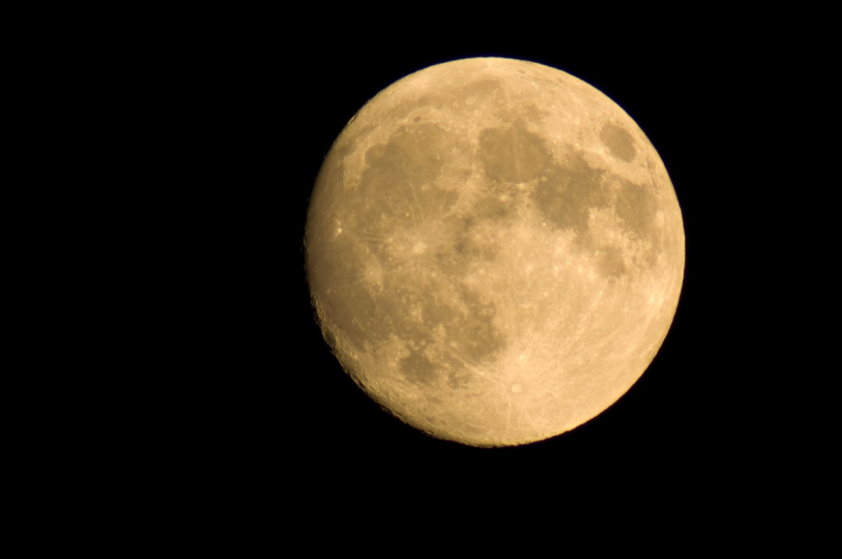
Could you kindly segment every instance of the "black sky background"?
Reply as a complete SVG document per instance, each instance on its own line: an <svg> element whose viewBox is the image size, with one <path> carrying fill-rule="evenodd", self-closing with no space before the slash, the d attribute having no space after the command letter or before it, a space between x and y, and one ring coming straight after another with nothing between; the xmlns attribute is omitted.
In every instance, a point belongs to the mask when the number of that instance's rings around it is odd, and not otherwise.
<svg viewBox="0 0 842 559"><path fill-rule="evenodd" d="M690 527L681 548L727 542L735 535L772 544L803 515L813 532L833 518L820 507L789 506L791 501L827 500L838 476L830 452L838 445L837 406L818 403L822 396L835 397L833 360L814 357L834 343L835 220L815 217L828 203L839 179L809 176L814 169L834 174L833 159L817 152L838 147L802 126L805 121L834 134L837 65L825 61L834 35L815 24L835 19L815 9L734 8L703 5L658 7L594 5L587 16L570 4L476 5L466 18L453 13L456 5L385 4L201 5L41 10L10 43L10 61L26 71L6 81L22 100L7 104L8 114L24 123L9 138L28 158L8 184L33 197L31 209L11 203L10 245L25 247L16 231L49 239L30 252L34 291L8 294L48 336L30 335L27 325L9 324L28 340L23 375L35 386L30 396L9 388L10 432L27 443L6 453L35 476L8 478L29 509L12 507L15 517L64 545L66 540L40 519L50 517L76 535L106 544L109 536L133 548L179 536L189 548L230 538L240 556L249 544L292 552L335 544L355 551L412 549L437 534L476 542L549 535L560 552L573 534L565 520L571 516L599 531L587 544L598 549L614 535L609 521L644 523L627 547L672 540L673 528ZM304 271L303 240L309 197L324 158L338 134L368 99L412 72L449 60L484 56L529 60L565 71L602 91L633 118L660 154L676 192L686 232L686 265L677 314L662 346L643 376L609 409L572 432L525 446L483 450L432 438L400 422L369 399L340 368L316 325ZM398 546L383 545L395 526L409 533ZM752 533L748 525L758 519L778 521ZM26 423L45 425L30 435ZM12 354L9 377L18 377Z"/></svg>
<svg viewBox="0 0 842 559"><path fill-rule="evenodd" d="M443 25L424 31L291 19L277 29L265 23L222 32L208 31L208 42L194 41L168 64L176 80L201 84L179 99L204 151L195 163L204 169L189 210L201 225L183 252L202 251L213 278L198 288L197 317L209 334L196 348L205 366L188 375L196 383L179 387L196 406L173 439L185 442L179 453L209 456L251 488L261 487L271 495L310 490L313 502L364 495L387 502L396 495L487 495L492 487L508 499L566 496L592 487L687 500L735 487L759 489L758 465L791 451L792 430L783 417L768 413L769 366L758 362L756 332L764 318L757 276L762 253L755 223L758 178L748 163L758 156L766 131L757 125L767 108L756 96L767 83L770 49L743 40L724 23L710 32L688 33L686 27L616 28L583 25L574 31L542 31L500 23L486 30ZM605 93L635 120L659 152L675 188L684 222L687 249L684 283L674 322L657 356L639 381L612 407L576 430L542 442L511 448L477 449L429 437L391 417L358 389L332 356L314 320L305 278L302 245L309 196L325 155L344 126L367 101L400 78L436 63L481 55L530 60L569 72Z"/></svg>

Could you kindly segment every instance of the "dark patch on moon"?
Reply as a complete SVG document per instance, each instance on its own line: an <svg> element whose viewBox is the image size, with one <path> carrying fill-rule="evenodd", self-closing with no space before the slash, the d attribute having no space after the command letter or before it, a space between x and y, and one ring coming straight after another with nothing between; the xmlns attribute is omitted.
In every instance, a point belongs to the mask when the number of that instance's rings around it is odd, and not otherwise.
<svg viewBox="0 0 842 559"><path fill-rule="evenodd" d="M463 289L461 294L462 302L468 307L468 314L459 314L457 320L452 322L446 327L451 340L456 342L459 349L471 359L475 361L483 361L505 348L506 342L504 335L495 328L492 322L496 313L496 308L493 302L483 302L475 292L468 289Z"/></svg>
<svg viewBox="0 0 842 559"><path fill-rule="evenodd" d="M651 239L655 231L655 216L657 209L655 201L650 193L643 187L627 181L623 180L617 197L615 209L617 215L622 221L622 227L636 238L642 240Z"/></svg>
<svg viewBox="0 0 842 559"><path fill-rule="evenodd" d="M598 268L601 273L606 277L610 279L616 279L625 274L626 270L622 250L617 247L612 247L608 246L596 252Z"/></svg>
<svg viewBox="0 0 842 559"><path fill-rule="evenodd" d="M465 369L461 368L459 369L453 370L448 373L447 382L448 386L453 389L457 389L465 387L470 383L472 376Z"/></svg>
<svg viewBox="0 0 842 559"><path fill-rule="evenodd" d="M407 100L396 104L388 108L384 115L384 121L399 121L408 117L408 115L420 108L428 106L435 106L437 103L434 97L428 95L424 95L419 98L414 100Z"/></svg>
<svg viewBox="0 0 842 559"><path fill-rule="evenodd" d="M429 264L435 268L438 262L442 269L428 272L437 274L431 287L423 277L427 272L414 268L407 271L389 267L382 246L386 239L358 239L350 230L332 239L322 250L320 258L312 263L313 291L325 316L331 321L328 326L336 329L335 335L359 351L366 351L370 344L389 341L394 336L406 341L413 354L401 361L400 372L414 382L429 383L440 370L450 384L463 385L471 376L464 371L465 363L477 364L489 359L506 346L505 336L494 327L495 305L460 283L468 264L474 260L494 258L496 248L494 243L464 240L464 245L460 245L455 234L450 250L446 246L437 254L429 256ZM445 351L435 358L418 353L421 346L437 346L432 333L443 328ZM382 268L382 275L376 283L365 276L365 270L373 263ZM440 360L449 352L457 358L447 365ZM474 221L462 221L464 234Z"/></svg>
<svg viewBox="0 0 842 559"><path fill-rule="evenodd" d="M458 192L439 188L434 182L440 177L443 165L452 158L454 152L462 149L456 138L450 133L435 124L423 123L403 126L385 143L372 146L365 152L366 168L362 175L357 196L360 203L347 213L355 217L359 226L358 232L365 238L373 239L372 248L383 249L383 238L393 235L396 228L411 228L423 221L440 219L459 198Z"/></svg>
<svg viewBox="0 0 842 559"><path fill-rule="evenodd" d="M374 299L360 284L350 283L325 292L317 292L319 304L323 311L325 316L329 317L331 323L343 333L342 337L358 349L362 348L365 340L378 340L385 339L383 329L384 323L377 315L377 306Z"/></svg>
<svg viewBox="0 0 842 559"><path fill-rule="evenodd" d="M384 289L374 298L378 315L383 316L383 323L379 328L383 329L384 335L383 339L387 339L392 334L404 339L411 340L415 343L430 343L432 339L430 333L437 325L451 321L456 314L454 309L440 300L437 293L428 293L418 286L410 284L404 277L387 275L384 278Z"/></svg>
<svg viewBox="0 0 842 559"><path fill-rule="evenodd" d="M513 200L514 196L511 196L504 200L499 195L487 195L479 198L473 207L471 215L478 220L486 219L495 220L499 220L511 217L513 215L514 207ZM505 190L501 189L500 190L505 193Z"/></svg>
<svg viewBox="0 0 842 559"><path fill-rule="evenodd" d="M430 384L436 379L436 367L421 352L412 352L409 356L400 360L400 371L410 381L423 384Z"/></svg>
<svg viewBox="0 0 842 559"><path fill-rule="evenodd" d="M478 259L487 262L494 260L500 251L499 237L505 234L506 223L502 221L510 214L501 207L493 206L484 206L481 202L476 209L475 214L464 219L462 229L456 233L453 245L457 258L465 260L461 268L467 268L471 262ZM488 228L480 228L486 221L496 221L495 225Z"/></svg>
<svg viewBox="0 0 842 559"><path fill-rule="evenodd" d="M541 109L538 106L531 104L524 106L523 111L526 118L532 122L539 123L543 122L545 120L546 116L550 114L549 112Z"/></svg>
<svg viewBox="0 0 842 559"><path fill-rule="evenodd" d="M479 240L475 239L470 236L462 236L455 241L454 246L457 253L462 257L468 260L479 259L486 262L494 260L499 251L498 245L494 242L489 240Z"/></svg>
<svg viewBox="0 0 842 559"><path fill-rule="evenodd" d="M524 129L523 124L517 123L508 129L492 128L483 130L480 136L480 157L489 176L495 181L502 181L512 183L524 183L533 179L546 168L550 161L550 157L540 138Z"/></svg>
<svg viewBox="0 0 842 559"><path fill-rule="evenodd" d="M644 261L651 266L657 261L657 252L661 249L660 232L656 224L657 203L651 191L644 187L630 182L604 170L592 168L582 155L569 150L559 163L551 165L542 173L532 194L535 204L552 228L571 230L576 233L575 242L578 247L595 257L598 268L607 279L617 279L628 272L622 249L615 246L602 246L594 240L589 224L591 212L596 209L612 208L619 219L620 227L634 240L649 243Z"/></svg>
<svg viewBox="0 0 842 559"><path fill-rule="evenodd" d="M492 98L501 98L503 93L503 86L498 80L492 79L486 79L465 85L461 85L456 90L457 96L453 99L459 106L460 109L464 109L463 104L465 100L473 97L483 101Z"/></svg>
<svg viewBox="0 0 842 559"><path fill-rule="evenodd" d="M360 187L364 190L371 185L378 190L393 190L388 186L397 185L404 187L419 187L432 181L439 176L445 159L449 156L449 151L453 146L454 140L443 128L430 123L402 126L389 140L386 144L376 144L365 152L366 170ZM385 181L387 188L383 188Z"/></svg>
<svg viewBox="0 0 842 559"><path fill-rule="evenodd" d="M535 203L546 219L554 228L571 229L577 234L577 242L587 242L589 213L591 208L605 208L609 202L609 192L603 180L604 171L591 168L582 156L572 152L565 155L563 164L551 166L539 180L533 195Z"/></svg>
<svg viewBox="0 0 842 559"><path fill-rule="evenodd" d="M636 155L636 151L634 147L634 142L628 131L614 124L608 123L602 127L600 134L600 139L607 148L611 155L625 162L629 162L633 160Z"/></svg>
<svg viewBox="0 0 842 559"><path fill-rule="evenodd" d="M457 144L451 136L438 126L423 124L401 128L387 143L371 147L366 153L367 166L357 190L346 191L343 186L341 165L329 166L331 172L322 176L321 203L310 205L318 213L311 223L313 233L308 236L308 247L317 246L318 253L308 252L307 268L312 293L328 322L327 327L337 329L342 339L358 350L364 351L367 342L374 343L388 340L392 335L421 341L429 339L429 324L451 323L456 312L438 299L423 293L417 278L400 270L402 255L394 262L388 245L405 232L409 237L418 226L446 227L441 218L459 197L457 192L440 189L433 183L440 174L444 159L451 155ZM433 265L444 249L437 247L438 254L429 254L429 263ZM424 269L425 263L411 262L410 270ZM410 311L420 308L423 321ZM330 210L322 206L330 200ZM404 257L413 259L412 252Z"/></svg>
<svg viewBox="0 0 842 559"><path fill-rule="evenodd" d="M380 334L381 322L378 318L375 298L363 281L361 274L365 257L365 249L348 238L341 236L324 243L319 248L318 257L308 258L308 278L314 298L318 303L321 314L329 319L329 324L339 328L343 333L343 337L357 347L362 347L362 342L369 337L377 338ZM329 228L321 234L331 232Z"/></svg>

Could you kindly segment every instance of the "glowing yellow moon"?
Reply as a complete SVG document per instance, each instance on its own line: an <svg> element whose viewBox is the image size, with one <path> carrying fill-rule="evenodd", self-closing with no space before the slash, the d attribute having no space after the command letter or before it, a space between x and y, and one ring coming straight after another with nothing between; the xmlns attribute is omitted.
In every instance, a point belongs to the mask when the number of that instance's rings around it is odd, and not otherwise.
<svg viewBox="0 0 842 559"><path fill-rule="evenodd" d="M619 106L593 87L561 71L531 62L494 58L451 61L419 71L391 85L363 107L337 138L319 173L310 202L305 237L307 278L323 334L344 368L371 397L404 421L437 437L477 446L517 445L544 439L575 428L609 407L642 375L661 345L674 316L683 279L684 235L680 208L665 167L643 132Z"/></svg>

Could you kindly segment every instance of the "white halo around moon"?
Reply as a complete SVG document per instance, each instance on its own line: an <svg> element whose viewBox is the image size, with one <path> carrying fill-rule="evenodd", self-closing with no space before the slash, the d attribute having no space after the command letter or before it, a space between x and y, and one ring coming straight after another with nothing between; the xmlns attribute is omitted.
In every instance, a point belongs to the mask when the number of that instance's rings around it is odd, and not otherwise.
<svg viewBox="0 0 842 559"><path fill-rule="evenodd" d="M684 230L677 198L663 163L643 132L619 106L593 87L561 71L534 63L496 57L453 61L423 69L391 85L363 107L337 138L322 166L311 197L305 234L306 266L312 298L324 336L344 368L366 393L405 422L434 436L476 446L516 445L549 438L579 426L609 407L642 375L663 342L676 310L684 271Z"/></svg>

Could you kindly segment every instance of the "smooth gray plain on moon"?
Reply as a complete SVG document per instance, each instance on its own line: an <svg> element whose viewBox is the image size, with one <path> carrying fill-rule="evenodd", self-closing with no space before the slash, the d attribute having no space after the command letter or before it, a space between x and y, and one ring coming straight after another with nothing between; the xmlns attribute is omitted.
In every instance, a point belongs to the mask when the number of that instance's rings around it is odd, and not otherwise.
<svg viewBox="0 0 842 559"><path fill-rule="evenodd" d="M674 316L683 279L684 235L680 208L664 165L643 132L621 108L593 87L561 71L530 62L495 58L451 61L411 74L378 94L348 123L325 159L311 197L305 234L306 266L312 299L325 338L344 368L367 394L402 420L434 436L476 446L516 445L544 439L577 427L609 407L641 376L661 345Z"/></svg>

